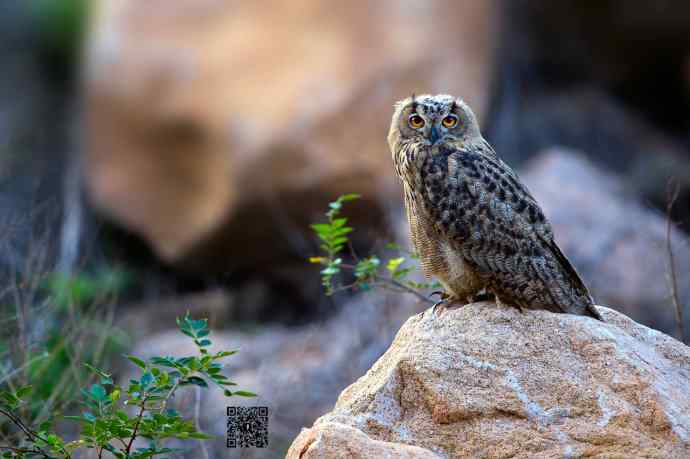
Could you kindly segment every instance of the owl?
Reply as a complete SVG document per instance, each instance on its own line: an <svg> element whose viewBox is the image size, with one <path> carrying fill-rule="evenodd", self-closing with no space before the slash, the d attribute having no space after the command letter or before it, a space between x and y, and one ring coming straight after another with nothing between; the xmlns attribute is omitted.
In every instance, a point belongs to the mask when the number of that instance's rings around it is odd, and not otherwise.
<svg viewBox="0 0 690 459"><path fill-rule="evenodd" d="M472 302L482 293L492 293L498 302L524 309L542 309L554 312L584 315L602 320L586 287L576 271L555 242L552 228L536 201L514 171L499 158L491 146L481 135L477 120L471 109L460 99L447 95L411 97L396 103L388 138L396 173L401 181L412 241L426 275L437 277L444 289L440 304L445 307L455 303Z"/></svg>

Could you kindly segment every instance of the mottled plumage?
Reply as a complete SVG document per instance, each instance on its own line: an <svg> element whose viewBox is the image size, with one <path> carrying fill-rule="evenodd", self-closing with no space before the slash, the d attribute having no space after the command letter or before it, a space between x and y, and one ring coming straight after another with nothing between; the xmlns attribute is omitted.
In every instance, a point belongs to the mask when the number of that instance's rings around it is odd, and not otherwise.
<svg viewBox="0 0 690 459"><path fill-rule="evenodd" d="M397 103L388 139L397 173L403 185L406 207L413 244L420 257L425 275L438 277L444 287L447 302L469 302L482 291L491 292L502 302L526 309L544 309L555 312L587 315L601 320L588 291L575 270L555 242L551 226L537 203L512 169L502 161L481 135L476 119L469 107L460 100L446 95L412 97Z"/></svg>

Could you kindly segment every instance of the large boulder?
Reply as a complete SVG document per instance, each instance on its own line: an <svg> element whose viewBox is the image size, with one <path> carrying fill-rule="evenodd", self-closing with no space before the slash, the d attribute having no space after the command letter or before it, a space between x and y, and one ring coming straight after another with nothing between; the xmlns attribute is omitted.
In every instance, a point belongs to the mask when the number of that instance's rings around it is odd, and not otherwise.
<svg viewBox="0 0 690 459"><path fill-rule="evenodd" d="M519 458L608 457L684 458L690 456L690 349L674 339L636 323L621 314L600 306L605 323L586 317L538 311L523 312L491 303L477 303L449 310L434 318L429 311L409 319L398 333L390 348L363 377L342 392L333 410L317 420L312 428L302 431L286 455L289 459L342 457L343 450L352 458L407 457L464 457Z"/></svg>
<svg viewBox="0 0 690 459"><path fill-rule="evenodd" d="M187 268L193 265L208 273L215 265L221 273L240 264L264 268L267 255L274 266L286 251L304 250L303 230L328 199L344 192L358 191L370 200L361 202L362 214L377 217L399 191L390 186L393 172L385 139L393 102L414 92L447 91L464 95L479 111L485 105L490 44L491 2L440 2L419 8L392 2L375 3L359 1L333 3L310 0L295 4L276 0L241 2L172 0L141 2L134 0L98 0L86 58L84 174L90 201L114 222L145 239L161 259Z"/></svg>

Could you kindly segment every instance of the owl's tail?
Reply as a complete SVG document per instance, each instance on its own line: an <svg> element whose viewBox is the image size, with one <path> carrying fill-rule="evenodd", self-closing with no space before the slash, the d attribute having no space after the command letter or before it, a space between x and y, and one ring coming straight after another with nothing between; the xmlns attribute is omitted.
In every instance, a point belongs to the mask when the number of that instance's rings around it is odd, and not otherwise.
<svg viewBox="0 0 690 459"><path fill-rule="evenodd" d="M592 297L584 283L575 269L567 258L562 252L555 241L544 241L551 250L554 256L566 273L574 289L575 297L571 300L574 304L570 307L577 311L565 311L575 313L588 316L604 322L603 318L596 308Z"/></svg>

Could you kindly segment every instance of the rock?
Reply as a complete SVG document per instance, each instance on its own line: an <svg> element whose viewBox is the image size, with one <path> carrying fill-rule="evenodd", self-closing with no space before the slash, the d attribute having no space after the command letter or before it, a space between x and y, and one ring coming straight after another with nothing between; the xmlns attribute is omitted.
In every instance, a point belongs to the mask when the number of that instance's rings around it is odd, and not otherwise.
<svg viewBox="0 0 690 459"><path fill-rule="evenodd" d="M543 152L527 164L521 177L543 208L554 227L556 240L581 274L599 304L611 304L633 319L670 334L677 334L677 325L673 306L669 297L670 290L667 278L668 258L666 248L666 217L658 212L642 206L619 177L603 172L581 154L562 148L555 148ZM690 304L690 237L673 228L671 235L676 265L681 304ZM690 311L685 311L686 330L690 330Z"/></svg>
<svg viewBox="0 0 690 459"><path fill-rule="evenodd" d="M486 98L491 8L489 2L439 2L420 10L394 2L343 2L335 4L311 0L295 5L275 0L254 3L184 0L153 1L144 6L133 0L99 0L86 59L86 142L84 152L84 174L91 203L111 220L144 238L164 261L203 272L264 267L268 256L274 266L281 257L305 249L304 230L315 213L320 213L328 199L340 193L357 191L367 197L359 210L375 223L391 200L400 198L390 190L393 173L385 140L392 102L414 91L452 91L462 94L480 110ZM448 30L441 39L435 31Z"/></svg>
<svg viewBox="0 0 690 459"><path fill-rule="evenodd" d="M306 457L340 457L336 451L347 451L352 458L394 457L398 450L410 457L463 457L520 458L611 457L681 458L690 456L690 349L670 337L643 326L608 308L598 307L607 322L603 323L586 317L538 311L524 312L490 303L477 303L449 310L436 319L429 312L412 317L402 326L390 348L363 377L342 392L333 410L299 435L286 456L291 459ZM372 453L363 448L368 444L375 448Z"/></svg>
<svg viewBox="0 0 690 459"><path fill-rule="evenodd" d="M437 459L439 456L425 449L409 445L374 440L359 430L343 424L335 423L324 423L317 429L310 430L307 435L300 435L291 448L288 458L304 459L317 458L336 458L343 457L344 452L347 452L347 457L355 459L367 457L378 458L400 458L404 459L421 458Z"/></svg>

